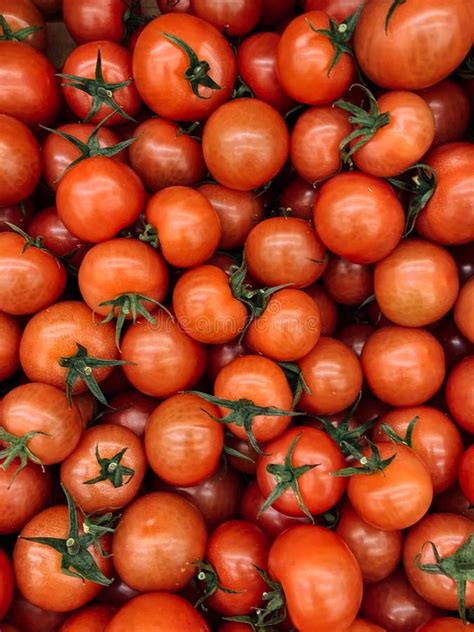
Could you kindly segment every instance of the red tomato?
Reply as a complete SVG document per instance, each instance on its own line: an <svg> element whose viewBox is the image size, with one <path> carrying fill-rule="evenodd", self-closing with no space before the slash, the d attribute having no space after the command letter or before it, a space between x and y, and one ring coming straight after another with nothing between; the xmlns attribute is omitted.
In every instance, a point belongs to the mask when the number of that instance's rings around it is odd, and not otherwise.
<svg viewBox="0 0 474 632"><path fill-rule="evenodd" d="M363 72L378 85L385 88L416 90L434 85L449 75L461 62L467 54L472 44L472 32L465 26L470 23L471 14L466 0L439 0L434 8L431 0L417 0L398 4L386 25L393 0L368 0L356 27L354 42L355 54ZM425 24L424 30L419 29L420 20Z"/></svg>
<svg viewBox="0 0 474 632"><path fill-rule="evenodd" d="M44 209L35 214L29 223L27 229L28 234L33 238L42 238L43 243L46 248L56 255L64 256L73 254L69 262L77 266L81 261L87 250L88 246L72 234L64 225L58 215L55 207L51 206Z"/></svg>
<svg viewBox="0 0 474 632"><path fill-rule="evenodd" d="M211 115L204 128L203 137L203 148L204 158L211 175L221 184L230 188L246 191L265 185L277 175L287 160L289 149L289 133L284 119L274 108L263 101L256 99L241 98L224 104ZM252 139L251 143L248 142L248 137Z"/></svg>
<svg viewBox="0 0 474 632"><path fill-rule="evenodd" d="M12 223L24 230L33 213L33 203L31 198L28 198L19 203L0 207L0 232L10 231L11 230L7 223Z"/></svg>
<svg viewBox="0 0 474 632"><path fill-rule="evenodd" d="M126 165L105 157L96 157L83 160L64 175L57 189L56 202L58 215L70 232L83 241L98 242L113 238L119 231L132 223L138 216L144 205L145 195L143 185L135 172Z"/></svg>
<svg viewBox="0 0 474 632"><path fill-rule="evenodd" d="M324 286L333 300L338 304L360 306L373 292L373 274L370 268L366 265L351 262L343 258L333 255L329 259L326 269L322 277Z"/></svg>
<svg viewBox="0 0 474 632"><path fill-rule="evenodd" d="M464 494L472 505L474 505L474 445L471 445L466 451L462 457L459 467L459 483Z"/></svg>
<svg viewBox="0 0 474 632"><path fill-rule="evenodd" d="M284 209L290 216L308 220L312 219L314 202L316 195L316 189L310 184L301 178L296 176L288 183L281 193L279 200L280 208Z"/></svg>
<svg viewBox="0 0 474 632"><path fill-rule="evenodd" d="M63 19L71 36L77 44L102 40L106 40L119 43L124 42L133 31L133 20L136 19L137 3L133 0L89 0L83 1L79 4L73 0L63 0Z"/></svg>
<svg viewBox="0 0 474 632"><path fill-rule="evenodd" d="M120 393L110 400L111 411L104 414L101 418L101 422L123 426L133 431L137 436L142 437L144 433L147 420L152 411L157 407L158 401L135 390L132 390Z"/></svg>
<svg viewBox="0 0 474 632"><path fill-rule="evenodd" d="M471 626L468 624L463 624L460 619L456 619L449 617L442 617L424 624L421 627L417 628L417 632L469 632Z"/></svg>
<svg viewBox="0 0 474 632"><path fill-rule="evenodd" d="M445 359L442 347L432 334L423 329L386 326L377 329L369 338L362 352L361 361L364 374L370 388L376 397L393 406L415 406L425 402L436 393L442 384L445 376ZM431 367L428 372L425 367Z"/></svg>
<svg viewBox="0 0 474 632"><path fill-rule="evenodd" d="M0 312L0 381L4 380L14 374L19 365L19 349L21 337L21 331L18 322L11 315Z"/></svg>
<svg viewBox="0 0 474 632"><path fill-rule="evenodd" d="M464 137L469 123L470 113L470 105L469 100L464 90L455 82L449 79L447 79L429 88L422 90L418 93L428 104L433 114L435 125L435 136L433 142L433 146L441 145L448 142L459 141Z"/></svg>
<svg viewBox="0 0 474 632"><path fill-rule="evenodd" d="M268 565L271 576L282 584L290 617L295 626L301 631L322 632L332 629L347 629L354 620L360 607L363 587L360 567L351 551L338 535L325 528L308 525L292 527L279 535L270 549Z"/></svg>
<svg viewBox="0 0 474 632"><path fill-rule="evenodd" d="M59 631L60 632L104 632L108 623L112 618L115 612L115 608L105 604L92 604L80 610L66 619Z"/></svg>
<svg viewBox="0 0 474 632"><path fill-rule="evenodd" d="M148 592L155 590L177 592L190 581L197 571L196 561L203 559L207 540L207 530L202 516L192 503L178 495L165 492L153 492L134 500L123 513L114 535L112 549L115 568L122 579L131 587L139 591Z"/></svg>
<svg viewBox="0 0 474 632"><path fill-rule="evenodd" d="M212 383L221 369L237 357L251 353L246 345L237 338L227 343L209 346L209 359L207 369L207 374Z"/></svg>
<svg viewBox="0 0 474 632"><path fill-rule="evenodd" d="M357 618L352 625L348 628L347 632L385 632L385 630L379 626L364 619Z"/></svg>
<svg viewBox="0 0 474 632"><path fill-rule="evenodd" d="M454 310L454 319L459 330L471 343L474 343L474 277L465 283L460 292Z"/></svg>
<svg viewBox="0 0 474 632"><path fill-rule="evenodd" d="M199 18L183 14L178 15L168 14L156 18L145 27L138 40L133 54L133 75L139 92L144 101L154 112L167 119L192 122L205 119L217 108L228 100L232 94L237 72L235 57L229 43L211 24ZM161 62L167 60L165 65Z"/></svg>
<svg viewBox="0 0 474 632"><path fill-rule="evenodd" d="M448 316L439 323L434 330L437 338L442 345L445 352L447 369L450 370L455 364L474 351L473 344L462 335L455 324L453 319Z"/></svg>
<svg viewBox="0 0 474 632"><path fill-rule="evenodd" d="M433 502L433 508L438 512L459 514L474 521L474 509L468 499L465 497L458 484L455 484L446 491L436 495Z"/></svg>
<svg viewBox="0 0 474 632"><path fill-rule="evenodd" d="M316 284L306 288L305 290L315 302L319 308L321 319L321 335L326 336L332 336L336 330L337 320L337 309L335 303L329 295L323 288Z"/></svg>
<svg viewBox="0 0 474 632"><path fill-rule="evenodd" d="M363 349L368 339L375 329L371 324L365 323L353 323L345 326L338 330L336 338L351 348L358 357L360 358Z"/></svg>
<svg viewBox="0 0 474 632"><path fill-rule="evenodd" d="M381 179L359 172L340 173L322 186L315 200L314 213L314 222L317 233L325 245L334 253L355 263L367 264L376 262L387 256L397 245L401 238L405 219L403 208L391 186Z"/></svg>
<svg viewBox="0 0 474 632"><path fill-rule="evenodd" d="M38 50L44 52L47 45L47 36L45 22L40 12L30 0L1 0L0 3L0 13L6 21L11 31L18 37L19 31L33 27L38 29L26 37L21 37L21 41L28 44ZM0 25L0 34L4 35L4 29Z"/></svg>
<svg viewBox="0 0 474 632"><path fill-rule="evenodd" d="M13 571L11 563L8 557L4 551L0 548L0 619L3 619L10 606L13 597L14 581Z"/></svg>
<svg viewBox="0 0 474 632"><path fill-rule="evenodd" d="M277 56L277 72L280 83L285 92L293 99L300 102L315 105L331 103L345 93L355 77L355 67L353 59L347 52L343 52L335 65L331 68L335 52L335 48L330 38L323 34L314 32L314 29L328 29L330 25L328 15L322 11L311 11L301 16L296 17L285 29L278 45Z"/></svg>
<svg viewBox="0 0 474 632"><path fill-rule="evenodd" d="M450 373L447 380L445 394L448 408L455 421L465 430L470 434L474 434L474 393L471 387L474 379L474 355L470 355L465 358L454 367Z"/></svg>
<svg viewBox="0 0 474 632"><path fill-rule="evenodd" d="M294 10L296 4L296 0L262 0L262 12L260 20L260 25L266 28L282 24L286 20L287 20Z"/></svg>
<svg viewBox="0 0 474 632"><path fill-rule="evenodd" d="M39 608L28 601L18 593L14 597L8 616L9 620L19 627L12 627L11 631L7 628L4 632L50 632L59 628L68 616L67 613L61 613L49 611Z"/></svg>
<svg viewBox="0 0 474 632"><path fill-rule="evenodd" d="M320 10L325 12L332 18L340 22L344 20L354 13L360 5L364 4L366 0L304 0L304 11L307 12L316 10Z"/></svg>
<svg viewBox="0 0 474 632"><path fill-rule="evenodd" d="M41 12L46 15L57 13L61 8L63 0L32 0L33 4L38 7Z"/></svg>
<svg viewBox="0 0 474 632"><path fill-rule="evenodd" d="M262 7L262 0L220 0L219 4L212 0L190 0L190 10L194 15L205 20L229 36L242 36L253 30L259 20Z"/></svg>
<svg viewBox="0 0 474 632"><path fill-rule="evenodd" d="M22 201L32 193L37 186L41 173L41 163L38 143L32 133L24 124L10 116L0 114L0 136L2 140L0 147L0 206L12 205ZM4 43L0 41L0 55L1 47Z"/></svg>

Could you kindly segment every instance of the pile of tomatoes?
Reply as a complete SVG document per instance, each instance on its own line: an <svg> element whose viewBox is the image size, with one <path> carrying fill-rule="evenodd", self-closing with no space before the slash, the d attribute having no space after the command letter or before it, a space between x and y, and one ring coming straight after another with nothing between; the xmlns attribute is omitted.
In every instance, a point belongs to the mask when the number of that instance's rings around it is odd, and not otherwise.
<svg viewBox="0 0 474 632"><path fill-rule="evenodd" d="M453 632L474 630L474 151L472 142L474 103L474 2L463 0L158 0L150 17L137 0L0 0L0 632ZM56 42L46 40L45 18L63 21L75 44L61 68L52 67Z"/></svg>

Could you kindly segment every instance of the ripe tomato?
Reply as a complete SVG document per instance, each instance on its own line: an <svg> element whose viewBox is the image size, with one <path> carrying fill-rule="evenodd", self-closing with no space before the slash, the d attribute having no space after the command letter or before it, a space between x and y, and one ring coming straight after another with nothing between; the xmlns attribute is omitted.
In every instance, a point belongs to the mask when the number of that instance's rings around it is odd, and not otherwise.
<svg viewBox="0 0 474 632"><path fill-rule="evenodd" d="M289 153L289 133L284 119L274 108L263 101L256 99L241 98L228 102L217 109L207 120L203 133L203 152L205 161L212 176L221 184L233 189L247 191L265 185L277 175L285 163ZM252 142L248 143L247 138L252 138Z"/></svg>
<svg viewBox="0 0 474 632"><path fill-rule="evenodd" d="M28 521L45 507L49 500L52 489L52 477L48 468L43 472L40 466L30 462L13 478L20 465L20 459L15 459L7 469L0 468L0 535L18 532Z"/></svg>
<svg viewBox="0 0 474 632"><path fill-rule="evenodd" d="M211 0L190 0L190 9L192 14L208 22L224 33L229 36L242 36L253 30L259 20L262 7L262 0L221 0L218 4Z"/></svg>
<svg viewBox="0 0 474 632"><path fill-rule="evenodd" d="M58 215L68 229L81 240L89 242L98 242L113 238L119 231L132 223L138 216L144 205L145 193L143 185L135 172L126 165L105 157L96 157L83 160L64 175L57 189L56 202Z"/></svg>
<svg viewBox="0 0 474 632"><path fill-rule="evenodd" d="M316 195L316 189L309 183L296 175L285 187L281 193L279 199L280 208L284 210L289 215L303 219L308 220L312 219L314 202Z"/></svg>
<svg viewBox="0 0 474 632"><path fill-rule="evenodd" d="M310 285L320 277L324 271L327 264L325 249L323 245L308 222L297 218L274 217L264 220L252 229L248 236L245 246L246 261L250 275L263 285L271 287L283 284L290 284L294 288L303 288Z"/></svg>
<svg viewBox="0 0 474 632"><path fill-rule="evenodd" d="M463 624L461 620L449 617L442 617L424 624L421 627L417 628L417 632L469 632L471 627L469 623Z"/></svg>
<svg viewBox="0 0 474 632"><path fill-rule="evenodd" d="M353 323L355 324L350 324L343 327L338 331L336 338L351 348L358 357L360 358L363 349L369 337L375 329L375 327L368 323Z"/></svg>
<svg viewBox="0 0 474 632"><path fill-rule="evenodd" d="M189 267L202 264L210 258L218 246L221 236L221 226L219 217L212 205L202 193L188 187L175 186L163 189L151 197L147 204L145 212L146 221L154 226L157 232L157 237L163 256L167 262L176 267Z"/></svg>
<svg viewBox="0 0 474 632"><path fill-rule="evenodd" d="M60 632L104 632L108 623L112 618L115 612L115 608L105 604L93 604L83 608L66 619L59 631Z"/></svg>
<svg viewBox="0 0 474 632"><path fill-rule="evenodd" d="M0 548L0 619L3 619L10 606L13 597L14 581L13 571L10 560L4 551Z"/></svg>
<svg viewBox="0 0 474 632"><path fill-rule="evenodd" d="M454 319L459 330L471 343L474 343L474 277L465 283L460 292L454 310Z"/></svg>
<svg viewBox="0 0 474 632"><path fill-rule="evenodd" d="M189 582L197 571L196 561L203 559L207 540L207 530L202 516L192 503L178 495L165 492L153 492L134 500L123 513L114 535L112 549L115 568L122 579L131 587L144 592L156 590L177 592Z"/></svg>
<svg viewBox="0 0 474 632"><path fill-rule="evenodd" d="M2 140L0 147L0 206L8 206L22 201L34 191L41 175L41 163L38 143L32 133L24 124L10 116L0 114L0 136ZM0 41L0 53L2 44L4 43Z"/></svg>
<svg viewBox="0 0 474 632"><path fill-rule="evenodd" d="M321 335L326 336L332 336L336 330L337 322L337 309L334 302L330 296L321 286L315 284L305 288L305 290L315 302L319 308L321 320Z"/></svg>
<svg viewBox="0 0 474 632"><path fill-rule="evenodd" d="M185 13L190 11L190 0L157 0L158 7L161 13L179 12L179 13L183 12Z"/></svg>
<svg viewBox="0 0 474 632"><path fill-rule="evenodd" d="M45 52L47 44L47 36L45 22L40 12L30 0L16 0L13 2L10 0L0 0L0 15L2 15L13 33L18 37L18 31L32 27L37 27L37 30L26 37L21 37L21 41L28 44L39 51ZM4 34L3 26L0 26L0 34Z"/></svg>
<svg viewBox="0 0 474 632"><path fill-rule="evenodd" d="M344 20L354 13L360 5L364 4L366 0L304 0L304 11L307 12L316 10L320 10L325 12L332 18L340 22Z"/></svg>
<svg viewBox="0 0 474 632"><path fill-rule="evenodd" d="M122 426L131 430L139 437L143 436L148 417L158 404L157 400L147 396L135 390L130 390L125 392L121 392L110 400L111 412L106 412L101 418L101 422L111 424Z"/></svg>
<svg viewBox="0 0 474 632"><path fill-rule="evenodd" d="M128 428L110 424L101 424L85 431L73 452L62 462L60 474L61 482L70 492L80 507L87 513L99 513L114 512L131 502L140 489L147 465L144 447L140 439Z"/></svg>
<svg viewBox="0 0 474 632"><path fill-rule="evenodd" d="M209 346L209 359L207 369L207 374L212 383L221 369L237 357L251 353L246 345L237 338L227 343Z"/></svg>
<svg viewBox="0 0 474 632"><path fill-rule="evenodd" d="M364 619L357 618L352 625L348 628L347 632L384 632L384 629L379 626Z"/></svg>
<svg viewBox="0 0 474 632"><path fill-rule="evenodd" d="M354 263L369 264L383 259L394 249L401 239L405 219L403 208L391 186L381 179L361 172L350 172L336 175L322 186L316 198L314 208L314 222L318 236L332 252Z"/></svg>
<svg viewBox="0 0 474 632"><path fill-rule="evenodd" d="M454 81L447 79L431 87L417 92L428 104L433 114L435 125L435 136L433 142L433 146L441 145L448 142L459 141L464 137L469 123L470 113L470 107L469 100L464 90Z"/></svg>
<svg viewBox="0 0 474 632"><path fill-rule="evenodd" d="M166 119L150 118L141 123L134 131L135 141L128 149L130 164L135 172L140 176L147 190L154 192L170 186L193 186L206 177L206 169L200 143L190 135L182 132L177 124Z"/></svg>
<svg viewBox="0 0 474 632"><path fill-rule="evenodd" d="M474 394L471 386L474 379L474 355L470 355L465 358L454 367L450 373L446 385L445 395L448 408L455 421L465 430L470 434L474 434Z"/></svg>
<svg viewBox="0 0 474 632"><path fill-rule="evenodd" d="M285 92L294 100L313 105L319 105L331 103L345 93L355 77L355 66L352 58L346 51L342 53L335 65L331 68L335 53L335 47L330 38L324 34L316 33L314 29L330 29L329 16L322 11L311 11L292 20L282 34L277 51L277 72L280 83Z"/></svg>
<svg viewBox="0 0 474 632"><path fill-rule="evenodd" d="M345 501L340 509L339 520L335 531L347 544L355 556L360 565L364 581L370 584L381 580L388 576L397 568L402 556L403 538L400 530L385 531L374 527L367 523L358 515L349 502Z"/></svg>
<svg viewBox="0 0 474 632"><path fill-rule="evenodd" d="M145 27L136 44L133 56L133 75L139 92L143 100L154 112L167 119L192 122L206 119L211 113L230 98L236 78L237 71L235 57L231 47L224 37L211 24L195 16L167 14L156 18ZM165 65L161 64L163 59L167 60Z"/></svg>
<svg viewBox="0 0 474 632"><path fill-rule="evenodd" d="M137 4L135 0L116 0L108 1L86 0L78 4L72 0L63 0L63 19L71 36L77 44L105 40L118 43L125 42L133 30L133 19L137 17Z"/></svg>
<svg viewBox="0 0 474 632"><path fill-rule="evenodd" d="M318 414L333 414L348 408L355 400L361 389L363 376L359 360L353 351L345 344L335 339L322 336L310 353L297 362L308 388L308 393L304 390L298 407L303 410Z"/></svg>
<svg viewBox="0 0 474 632"><path fill-rule="evenodd" d="M11 315L0 312L0 381L4 380L14 374L19 365L19 349L21 337L21 331L18 322Z"/></svg>
<svg viewBox="0 0 474 632"><path fill-rule="evenodd" d="M347 629L354 620L360 607L363 587L360 567L350 549L338 535L323 527L305 525L290 528L277 537L270 549L268 565L271 576L282 584L290 618L300 631L325 632L330 629Z"/></svg>
<svg viewBox="0 0 474 632"><path fill-rule="evenodd" d="M60 613L44 610L35 606L24 598L17 592L14 596L8 615L8 619L12 622L11 631L8 627L4 632L51 632L51 630L58 629L67 617L67 613ZM2 632L4 624L2 622Z"/></svg>
<svg viewBox="0 0 474 632"><path fill-rule="evenodd" d="M160 310L156 315L156 324L152 325L143 320L131 325L128 329L122 341L122 359L130 363L125 365L123 369L126 376L133 386L142 392L153 397L165 398L172 395L181 390L192 387L204 373L206 365L206 353L205 348L186 334L167 314ZM160 375L160 380L156 379L156 375Z"/></svg>
<svg viewBox="0 0 474 632"><path fill-rule="evenodd" d="M458 362L471 353L474 349L473 344L462 335L455 324L453 319L448 316L439 323L434 330L437 338L442 345L445 352L447 369L449 370Z"/></svg>
<svg viewBox="0 0 474 632"><path fill-rule="evenodd" d="M33 203L31 198L28 198L19 203L0 207L0 232L10 231L11 229L6 222L12 223L24 230L33 213Z"/></svg>
<svg viewBox="0 0 474 632"><path fill-rule="evenodd" d="M466 451L462 457L459 467L459 483L464 494L472 505L474 505L474 447L472 444Z"/></svg>
<svg viewBox="0 0 474 632"><path fill-rule="evenodd" d="M75 265L79 264L88 248L88 246L82 242L67 229L59 217L55 207L51 206L44 209L35 214L27 226L27 232L33 239L41 237L44 246L54 254L61 256L71 256L69 262Z"/></svg>
<svg viewBox="0 0 474 632"><path fill-rule="evenodd" d="M355 30L354 46L356 57L364 73L379 86L386 88L416 90L434 85L449 75L461 62L470 50L473 35L466 25L471 23L468 3L463 0L439 0L434 13L431 0L417 0L399 4L395 9L387 25L388 15L394 0L369 0L366 4ZM422 31L418 28L421 20L426 26Z"/></svg>
<svg viewBox="0 0 474 632"><path fill-rule="evenodd" d="M218 417L219 412L216 406L204 401L195 395L183 393L165 400L149 417L145 432L145 446L147 458L150 466L159 477L168 484L178 486L193 486L209 478L216 471L222 453L224 432L222 426L211 417Z"/></svg>
<svg viewBox="0 0 474 632"><path fill-rule="evenodd" d="M365 377L370 388L376 397L393 406L415 406L425 402L436 393L442 384L445 376L445 359L442 347L432 334L423 329L386 326L377 329L369 338L362 352L361 361ZM428 372L425 367L431 368Z"/></svg>
<svg viewBox="0 0 474 632"><path fill-rule="evenodd" d="M329 259L328 264L322 278L324 286L333 300L340 304L357 306L362 304L373 292L373 274L370 268L366 265L351 262L346 259L332 255Z"/></svg>
<svg viewBox="0 0 474 632"><path fill-rule="evenodd" d="M204 619L190 603L181 597L165 592L151 592L132 599L117 612L106 628L106 632L128 632L134 629L138 629L142 632L182 632L186 629L190 632L210 632L210 629Z"/></svg>
<svg viewBox="0 0 474 632"><path fill-rule="evenodd" d="M422 598L437 607L447 610L457 610L461 603L461 594L452 578L442 573L436 574L426 572L418 565L432 565L436 563L433 546L436 548L441 559L453 556L472 536L474 525L471 521L464 517L452 514L435 513L427 516L411 529L406 536L403 555L404 568L408 579L413 587ZM474 582L468 580L466 586L465 604L468 608L474 605ZM462 569L463 557L458 563Z"/></svg>
<svg viewBox="0 0 474 632"><path fill-rule="evenodd" d="M0 41L0 113L13 116L25 124L35 128L38 124L49 125L54 121L59 113L61 102L61 92L53 66L44 55L25 43L10 41Z"/></svg>

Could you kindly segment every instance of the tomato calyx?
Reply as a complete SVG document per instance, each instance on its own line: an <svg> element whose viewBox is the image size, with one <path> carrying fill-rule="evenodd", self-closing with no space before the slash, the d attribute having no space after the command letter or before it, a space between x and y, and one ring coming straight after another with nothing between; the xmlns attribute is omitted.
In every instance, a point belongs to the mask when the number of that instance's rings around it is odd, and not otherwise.
<svg viewBox="0 0 474 632"><path fill-rule="evenodd" d="M252 426L254 418L261 415L270 416L294 416L305 415L301 412L283 410L272 406L259 406L249 399L230 400L221 398L201 392L192 390L187 392L198 396L207 401L216 405L230 409L231 412L222 418L217 417L206 411L205 411L213 420L223 424L234 424L238 427L242 427L245 431L251 446L258 454L262 455L263 453L255 438Z"/></svg>
<svg viewBox="0 0 474 632"><path fill-rule="evenodd" d="M267 465L266 469L268 473L272 475L277 483L275 487L265 500L260 509L257 515L257 519L289 488L292 490L296 498L300 509L310 520L314 525L314 519L304 502L299 487L298 481L304 474L318 466L320 464L308 464L296 467L292 464L293 455L298 442L302 435L301 431L293 440L285 457L284 464L278 464L272 463Z"/></svg>
<svg viewBox="0 0 474 632"><path fill-rule="evenodd" d="M151 224L146 224L143 232L139 234L138 238L145 243L149 244L153 248L157 249L160 247L157 229Z"/></svg>
<svg viewBox="0 0 474 632"><path fill-rule="evenodd" d="M224 443L223 447L224 467L224 472L227 465L227 461L226 456L231 456L248 462L254 464L255 460L236 449L231 447L225 443L228 439L235 438L235 435L226 429L224 431Z"/></svg>
<svg viewBox="0 0 474 632"><path fill-rule="evenodd" d="M37 31L43 30L44 26L30 26L22 28L16 31L13 31L4 16L0 14L0 26L4 32L0 34L0 41L12 41L21 42Z"/></svg>
<svg viewBox="0 0 474 632"><path fill-rule="evenodd" d="M433 168L426 164L418 163L403 173L407 173L416 168L416 173L411 178L411 183L406 181L393 178L386 178L391 185L401 190L408 192L412 194L412 198L410 202L406 218L403 237L407 237L413 232L418 215L423 209L429 201L435 192L437 185L437 180L436 173Z"/></svg>
<svg viewBox="0 0 474 632"><path fill-rule="evenodd" d="M100 543L100 539L107 533L113 533L116 520L110 513L100 517L95 521L89 516L84 516L84 534L80 535L79 530L78 511L67 489L62 485L63 491L66 497L68 509L69 529L67 538L43 537L21 537L26 540L51 547L61 555L61 570L66 575L106 586L114 582L103 574L88 549L93 545L102 557L108 557Z"/></svg>
<svg viewBox="0 0 474 632"><path fill-rule="evenodd" d="M380 129L390 123L390 112L381 113L377 101L371 91L365 86L361 84L353 84L350 88L357 87L361 88L366 93L369 103L369 110L368 112L361 107L341 99L337 100L333 105L350 113L349 122L357 127L341 141L339 147L343 160L347 163L352 155L360 149L370 141ZM348 147L354 139L360 139L352 147Z"/></svg>
<svg viewBox="0 0 474 632"><path fill-rule="evenodd" d="M110 458L101 457L99 451L99 444L96 444L95 455L100 468L99 476L82 482L83 484L92 485L104 481L110 481L114 488L119 488L129 483L135 475L135 470L121 464L121 461L128 448L126 447ZM124 480L126 476L129 480Z"/></svg>
<svg viewBox="0 0 474 632"><path fill-rule="evenodd" d="M117 348L120 352L120 339L122 330L127 316L131 315L134 324L139 316L143 316L151 325L156 325L156 320L144 306L142 302L150 302L165 311L172 320L174 320L173 316L167 308L162 305L159 301L139 293L131 292L129 293L123 293L112 299L100 303L98 307L106 307L110 306L110 310L107 315L99 324L109 323L117 314L115 341Z"/></svg>
<svg viewBox="0 0 474 632"><path fill-rule="evenodd" d="M107 400L101 390L93 373L94 368L121 366L128 363L127 361L110 359L105 359L89 356L86 348L82 345L76 342L77 352L73 355L60 358L58 362L60 366L67 369L66 376L66 395L69 406L72 406L72 396L73 388L78 379L82 378L87 387L95 398L104 405L108 406Z"/></svg>
<svg viewBox="0 0 474 632"><path fill-rule="evenodd" d="M399 5L403 4L408 0L394 0L387 13L385 23L385 32L387 35L390 21L395 11Z"/></svg>
<svg viewBox="0 0 474 632"><path fill-rule="evenodd" d="M220 581L217 573L212 565L208 562L199 560L193 563L199 569L196 577L205 587L204 592L200 598L195 602L194 606L197 610L200 606L204 611L208 611L204 603L218 590L219 590L227 594L239 594L243 591L238 591L226 588L220 584Z"/></svg>
<svg viewBox="0 0 474 632"><path fill-rule="evenodd" d="M187 56L189 61L189 66L184 73L184 77L189 83L193 93L199 98L204 99L211 98L202 96L199 90L200 86L206 87L212 90L220 90L221 86L214 81L209 75L210 67L209 63L205 60L199 60L195 51L183 40L169 33L162 32L163 36L172 43L182 49Z"/></svg>
<svg viewBox="0 0 474 632"><path fill-rule="evenodd" d="M126 7L122 19L124 26L124 36L121 42L125 47L127 45L132 35L137 29L151 21L155 16L143 16L138 13L140 6L139 0L130 0L132 1L122 0Z"/></svg>
<svg viewBox="0 0 474 632"><path fill-rule="evenodd" d="M244 98L255 98L255 94L248 84L238 75L236 85L233 91L231 99Z"/></svg>
<svg viewBox="0 0 474 632"><path fill-rule="evenodd" d="M431 546L436 563L432 564L422 564L420 561L422 555L422 551L415 557L415 563L418 569L430 574L439 574L448 577L454 581L456 585L458 596L458 611L463 623L466 624L467 620L466 613L466 585L468 581L470 582L474 581L474 534L471 534L464 544L453 555L441 558L436 546L433 542L428 541L423 544L422 549L427 545Z"/></svg>
<svg viewBox="0 0 474 632"><path fill-rule="evenodd" d="M125 81L114 83L106 83L103 76L102 68L101 53L99 48L97 58L94 79L89 79L76 75L57 73L57 76L67 81L62 85L80 90L91 96L92 100L91 106L89 112L82 122L89 122L99 111L104 104L112 109L114 114L119 114L125 119L132 122L136 122L136 120L126 113L117 103L114 98L114 92L131 84L133 80L129 79Z"/></svg>
<svg viewBox="0 0 474 632"><path fill-rule="evenodd" d="M22 249L22 254L26 252L30 247L36 248L56 258L56 256L47 248L44 245L42 236L38 236L35 238L32 237L19 227L15 224L8 222L4 223L15 233L21 236L25 241L25 243Z"/></svg>
<svg viewBox="0 0 474 632"><path fill-rule="evenodd" d="M374 474L378 472L382 472L390 465L397 455L396 453L386 459L381 458L377 445L366 439L366 441L371 450L371 456L366 456L361 453L359 449L347 442L343 442L341 449L346 449L349 454L359 461L361 467L349 467L341 469L331 473L332 476L345 477L350 477L354 475L365 474Z"/></svg>
<svg viewBox="0 0 474 632"><path fill-rule="evenodd" d="M381 426L385 433L392 442L406 446L412 449L412 438L415 427L419 419L419 416L415 416L410 422L408 426L404 437L402 437L395 432L389 425L385 423Z"/></svg>
<svg viewBox="0 0 474 632"><path fill-rule="evenodd" d="M363 8L362 4L353 14L340 23L336 20L332 18L329 19L329 29L315 28L309 19L305 18L306 23L313 32L320 34L328 38L334 47L334 54L332 58L327 73L328 78L331 72L338 62L343 53L346 53L353 57L354 53L350 43L359 18Z"/></svg>
<svg viewBox="0 0 474 632"><path fill-rule="evenodd" d="M0 451L0 461L3 461L0 467L6 471L15 459L19 459L20 462L11 479L9 486L10 488L16 477L27 465L28 460L38 464L44 472L44 467L40 459L32 452L28 446L28 442L37 435L50 436L46 433L41 431L31 431L21 436L17 436L7 432L4 428L0 427L0 441L10 444Z"/></svg>
<svg viewBox="0 0 474 632"><path fill-rule="evenodd" d="M283 370L292 391L294 395L292 404L292 408L296 407L300 400L304 391L307 395L311 395L311 391L304 378L301 368L295 363L278 362L278 364Z"/></svg>

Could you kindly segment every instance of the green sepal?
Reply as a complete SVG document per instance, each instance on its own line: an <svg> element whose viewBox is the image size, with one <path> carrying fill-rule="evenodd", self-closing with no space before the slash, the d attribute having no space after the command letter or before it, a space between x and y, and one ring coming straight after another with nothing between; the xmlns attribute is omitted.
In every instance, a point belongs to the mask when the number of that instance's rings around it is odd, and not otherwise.
<svg viewBox="0 0 474 632"><path fill-rule="evenodd" d="M82 482L85 484L92 485L104 481L110 481L114 488L118 488L129 483L135 475L135 471L131 468L122 465L121 461L128 448L126 447L110 458L101 457L99 451L99 444L96 444L95 455L100 468L99 476ZM128 480L124 481L124 477L128 477Z"/></svg>
<svg viewBox="0 0 474 632"><path fill-rule="evenodd" d="M280 362L278 364L283 370L294 396L293 398L292 407L295 408L299 402L304 391L307 395L311 395L311 391L304 378L301 368L296 363Z"/></svg>
<svg viewBox="0 0 474 632"><path fill-rule="evenodd" d="M387 13L385 23L385 34L386 32L387 34L390 21L393 15L393 14L399 5L403 4L408 0L394 0Z"/></svg>
<svg viewBox="0 0 474 632"><path fill-rule="evenodd" d="M382 472L390 465L397 455L396 453L386 459L382 460L377 445L366 439L367 443L371 449L372 452L370 456L363 456L359 449L348 443L344 442L343 446L351 456L352 456L360 462L361 467L347 467L331 473L332 476L345 477L349 477L362 474L367 475L373 474L378 472Z"/></svg>
<svg viewBox="0 0 474 632"><path fill-rule="evenodd" d="M0 461L3 461L0 466L5 472L14 460L18 458L20 462L9 483L9 487L12 485L16 477L27 465L28 460L40 466L44 473L44 467L41 461L30 449L27 444L34 437L38 435L51 436L46 433L41 431L31 431L21 436L17 436L7 432L3 427L0 427L0 441L8 443L8 446L0 450Z"/></svg>
<svg viewBox="0 0 474 632"><path fill-rule="evenodd" d="M395 432L387 423L383 423L381 427L385 433L392 442L412 448L412 438L415 427L419 419L419 416L415 416L410 422L407 428L406 432L405 437L402 437Z"/></svg>
<svg viewBox="0 0 474 632"><path fill-rule="evenodd" d="M232 94L232 99L245 98L255 98L255 94L247 83L238 75L237 81Z"/></svg>
<svg viewBox="0 0 474 632"><path fill-rule="evenodd" d="M214 568L209 562L201 561L200 560L193 563L198 568L198 572L196 578L205 585L205 590L201 597L195 602L194 606L196 609L200 607L207 612L207 608L203 604L218 590L219 590L227 594L239 594L242 592L226 588L221 584L217 573Z"/></svg>
<svg viewBox="0 0 474 632"><path fill-rule="evenodd" d="M38 31L45 29L43 26L30 26L22 28L16 31L13 31L4 16L0 14L0 27L2 27L3 32L0 36L0 41L12 41L21 42L31 35Z"/></svg>
<svg viewBox="0 0 474 632"><path fill-rule="evenodd" d="M146 224L143 232L138 235L139 240L144 242L148 244L157 250L159 247L159 242L157 230L152 224Z"/></svg>

